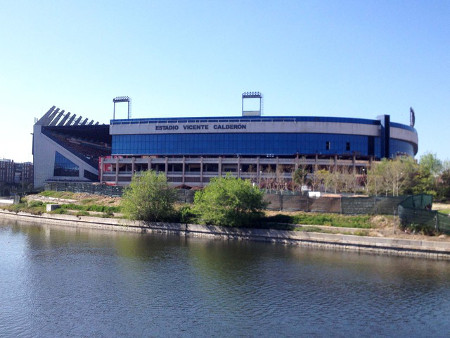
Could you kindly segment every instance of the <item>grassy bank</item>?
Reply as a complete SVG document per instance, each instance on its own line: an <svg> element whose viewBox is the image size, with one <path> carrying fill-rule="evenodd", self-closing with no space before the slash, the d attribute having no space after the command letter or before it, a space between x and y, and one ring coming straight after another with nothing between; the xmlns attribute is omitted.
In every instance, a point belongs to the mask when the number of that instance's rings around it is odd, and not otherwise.
<svg viewBox="0 0 450 338"><path fill-rule="evenodd" d="M39 215L46 212L46 204L59 204L61 207L50 213L57 214L70 214L80 216L117 217L121 217L120 198L114 198L102 196L67 192L49 191L45 191L36 195L30 195L22 199L20 204L5 206L2 208L15 212L21 211ZM316 227L307 229L298 227L298 225L326 226L340 228L340 227L360 229L370 229L377 228L376 220L377 216L361 215L352 216L335 214L312 213L300 212L289 213L277 212L266 212L262 220L255 225L254 227L290 230L302 229L302 231L324 231ZM186 223L196 223L195 215L191 212L190 205L176 205L177 213L171 221ZM386 217L383 217L383 222L386 223Z"/></svg>
<svg viewBox="0 0 450 338"><path fill-rule="evenodd" d="M333 214L311 213L300 212L290 215L281 213L271 216L267 216L263 219L263 223L270 225L273 224L304 224L337 227L359 228L366 229L373 228L374 226L369 215L357 215L353 216L345 215Z"/></svg>
<svg viewBox="0 0 450 338"><path fill-rule="evenodd" d="M398 218L384 215L350 215L298 212L283 212L265 211L264 216L259 222L252 225L255 228L285 230L310 232L333 233L383 237L420 238L425 239L429 236L419 230L406 233L400 229ZM21 200L21 204L0 206L0 208L6 209L16 213L21 211L37 215L41 215L46 212L46 204L59 204L60 208L50 212L54 214L69 214L77 216L87 216L115 218L122 218L120 203L122 198L67 192L46 191L39 194L27 196ZM178 204L176 208L176 212L170 222L195 224L199 224L190 204ZM447 240L447 236L438 234L440 240ZM443 205L442 210L446 211Z"/></svg>

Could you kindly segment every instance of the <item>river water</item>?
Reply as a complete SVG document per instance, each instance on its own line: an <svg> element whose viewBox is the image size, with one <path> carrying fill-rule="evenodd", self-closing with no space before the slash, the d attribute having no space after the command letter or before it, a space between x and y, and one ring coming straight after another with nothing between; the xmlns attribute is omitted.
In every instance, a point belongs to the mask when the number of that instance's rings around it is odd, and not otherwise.
<svg viewBox="0 0 450 338"><path fill-rule="evenodd" d="M349 253L264 243L186 238L173 235L145 235L8 223L0 223L0 336L74 337L210 336L355 336L449 337L450 333L450 262Z"/></svg>

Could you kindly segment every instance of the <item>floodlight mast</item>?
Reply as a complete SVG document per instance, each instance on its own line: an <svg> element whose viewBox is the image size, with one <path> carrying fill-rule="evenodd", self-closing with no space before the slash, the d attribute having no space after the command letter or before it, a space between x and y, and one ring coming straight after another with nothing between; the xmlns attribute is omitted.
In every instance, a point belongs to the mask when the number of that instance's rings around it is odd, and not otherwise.
<svg viewBox="0 0 450 338"><path fill-rule="evenodd" d="M242 116L261 116L262 110L262 105L263 95L259 92L244 92L242 95ZM259 99L259 110L244 110L244 100L247 99Z"/></svg>
<svg viewBox="0 0 450 338"><path fill-rule="evenodd" d="M114 120L115 118L115 111L116 103L125 102L129 103L128 104L128 119L130 119L131 113L131 98L127 96L118 96L120 97L115 97L113 100L114 105L113 118Z"/></svg>

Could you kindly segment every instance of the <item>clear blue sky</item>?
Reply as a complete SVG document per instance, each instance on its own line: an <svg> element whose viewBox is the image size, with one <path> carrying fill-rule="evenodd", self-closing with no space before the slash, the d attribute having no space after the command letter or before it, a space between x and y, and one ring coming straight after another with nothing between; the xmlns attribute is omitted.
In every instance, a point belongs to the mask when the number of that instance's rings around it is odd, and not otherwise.
<svg viewBox="0 0 450 338"><path fill-rule="evenodd" d="M409 124L409 106L414 107L419 138L419 157L426 152L436 153L441 160L450 159L450 1L192 1L3 1L0 13L0 96L0 157L23 161L31 160L33 118L41 117L52 105L106 124L113 117L112 97L126 95L132 97L132 117L197 116L235 116L241 114L241 94L245 91L261 91L264 95L264 115L334 116L373 118L382 114L390 114L392 121ZM116 117L125 118L126 105L122 103Z"/></svg>

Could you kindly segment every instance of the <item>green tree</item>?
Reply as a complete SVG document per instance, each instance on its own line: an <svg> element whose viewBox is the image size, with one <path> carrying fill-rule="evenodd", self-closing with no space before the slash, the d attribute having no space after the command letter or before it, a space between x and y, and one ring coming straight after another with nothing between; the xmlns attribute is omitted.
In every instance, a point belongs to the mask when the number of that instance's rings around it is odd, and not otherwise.
<svg viewBox="0 0 450 338"><path fill-rule="evenodd" d="M294 183L299 186L303 186L306 184L306 180L308 173L308 172L305 166L300 166L299 168L294 171L293 176L292 178Z"/></svg>
<svg viewBox="0 0 450 338"><path fill-rule="evenodd" d="M262 209L267 205L263 200L263 192L259 189L251 184L250 180L242 180L229 175L225 177L218 177L211 179L211 182L202 190L196 192L194 199L194 211L202 223L225 226L248 226L253 224L259 220L262 216Z"/></svg>
<svg viewBox="0 0 450 338"><path fill-rule="evenodd" d="M125 216L130 219L149 221L160 221L169 220L174 214L174 204L176 200L176 191L168 185L166 177L163 173L156 174L154 171L146 171L133 177L131 183L126 189L123 196L121 204L122 210Z"/></svg>
<svg viewBox="0 0 450 338"><path fill-rule="evenodd" d="M383 177L383 173L385 169L385 163L381 162L379 163L372 163L372 166L367 170L366 185L366 189L368 194L378 196L380 192L381 192L385 189L383 188L384 182Z"/></svg>
<svg viewBox="0 0 450 338"><path fill-rule="evenodd" d="M325 192L326 193L328 189L332 182L331 174L330 171L329 171L325 169L320 169L322 170L318 170L315 174L322 185Z"/></svg>
<svg viewBox="0 0 450 338"><path fill-rule="evenodd" d="M442 173L439 179L438 188L438 198L441 200L446 201L450 200L450 169L445 169Z"/></svg>
<svg viewBox="0 0 450 338"><path fill-rule="evenodd" d="M414 178L417 174L418 169L417 165L412 157L405 156L403 157L398 157L394 159L384 159L379 162L373 163L367 174L367 190L374 195L378 195L379 192L383 192L387 195L391 193L394 197L400 195L412 189L414 185Z"/></svg>
<svg viewBox="0 0 450 338"><path fill-rule="evenodd" d="M425 193L430 194L436 196L438 189L438 182L439 176L442 172L444 167L442 162L438 159L436 155L431 153L426 153L420 157L418 172L415 178L415 183L412 189L412 193Z"/></svg>
<svg viewBox="0 0 450 338"><path fill-rule="evenodd" d="M428 172L435 177L439 176L441 173L444 167L442 161L437 158L436 154L434 154L427 152L429 153L426 153L420 157L419 163L421 170Z"/></svg>

